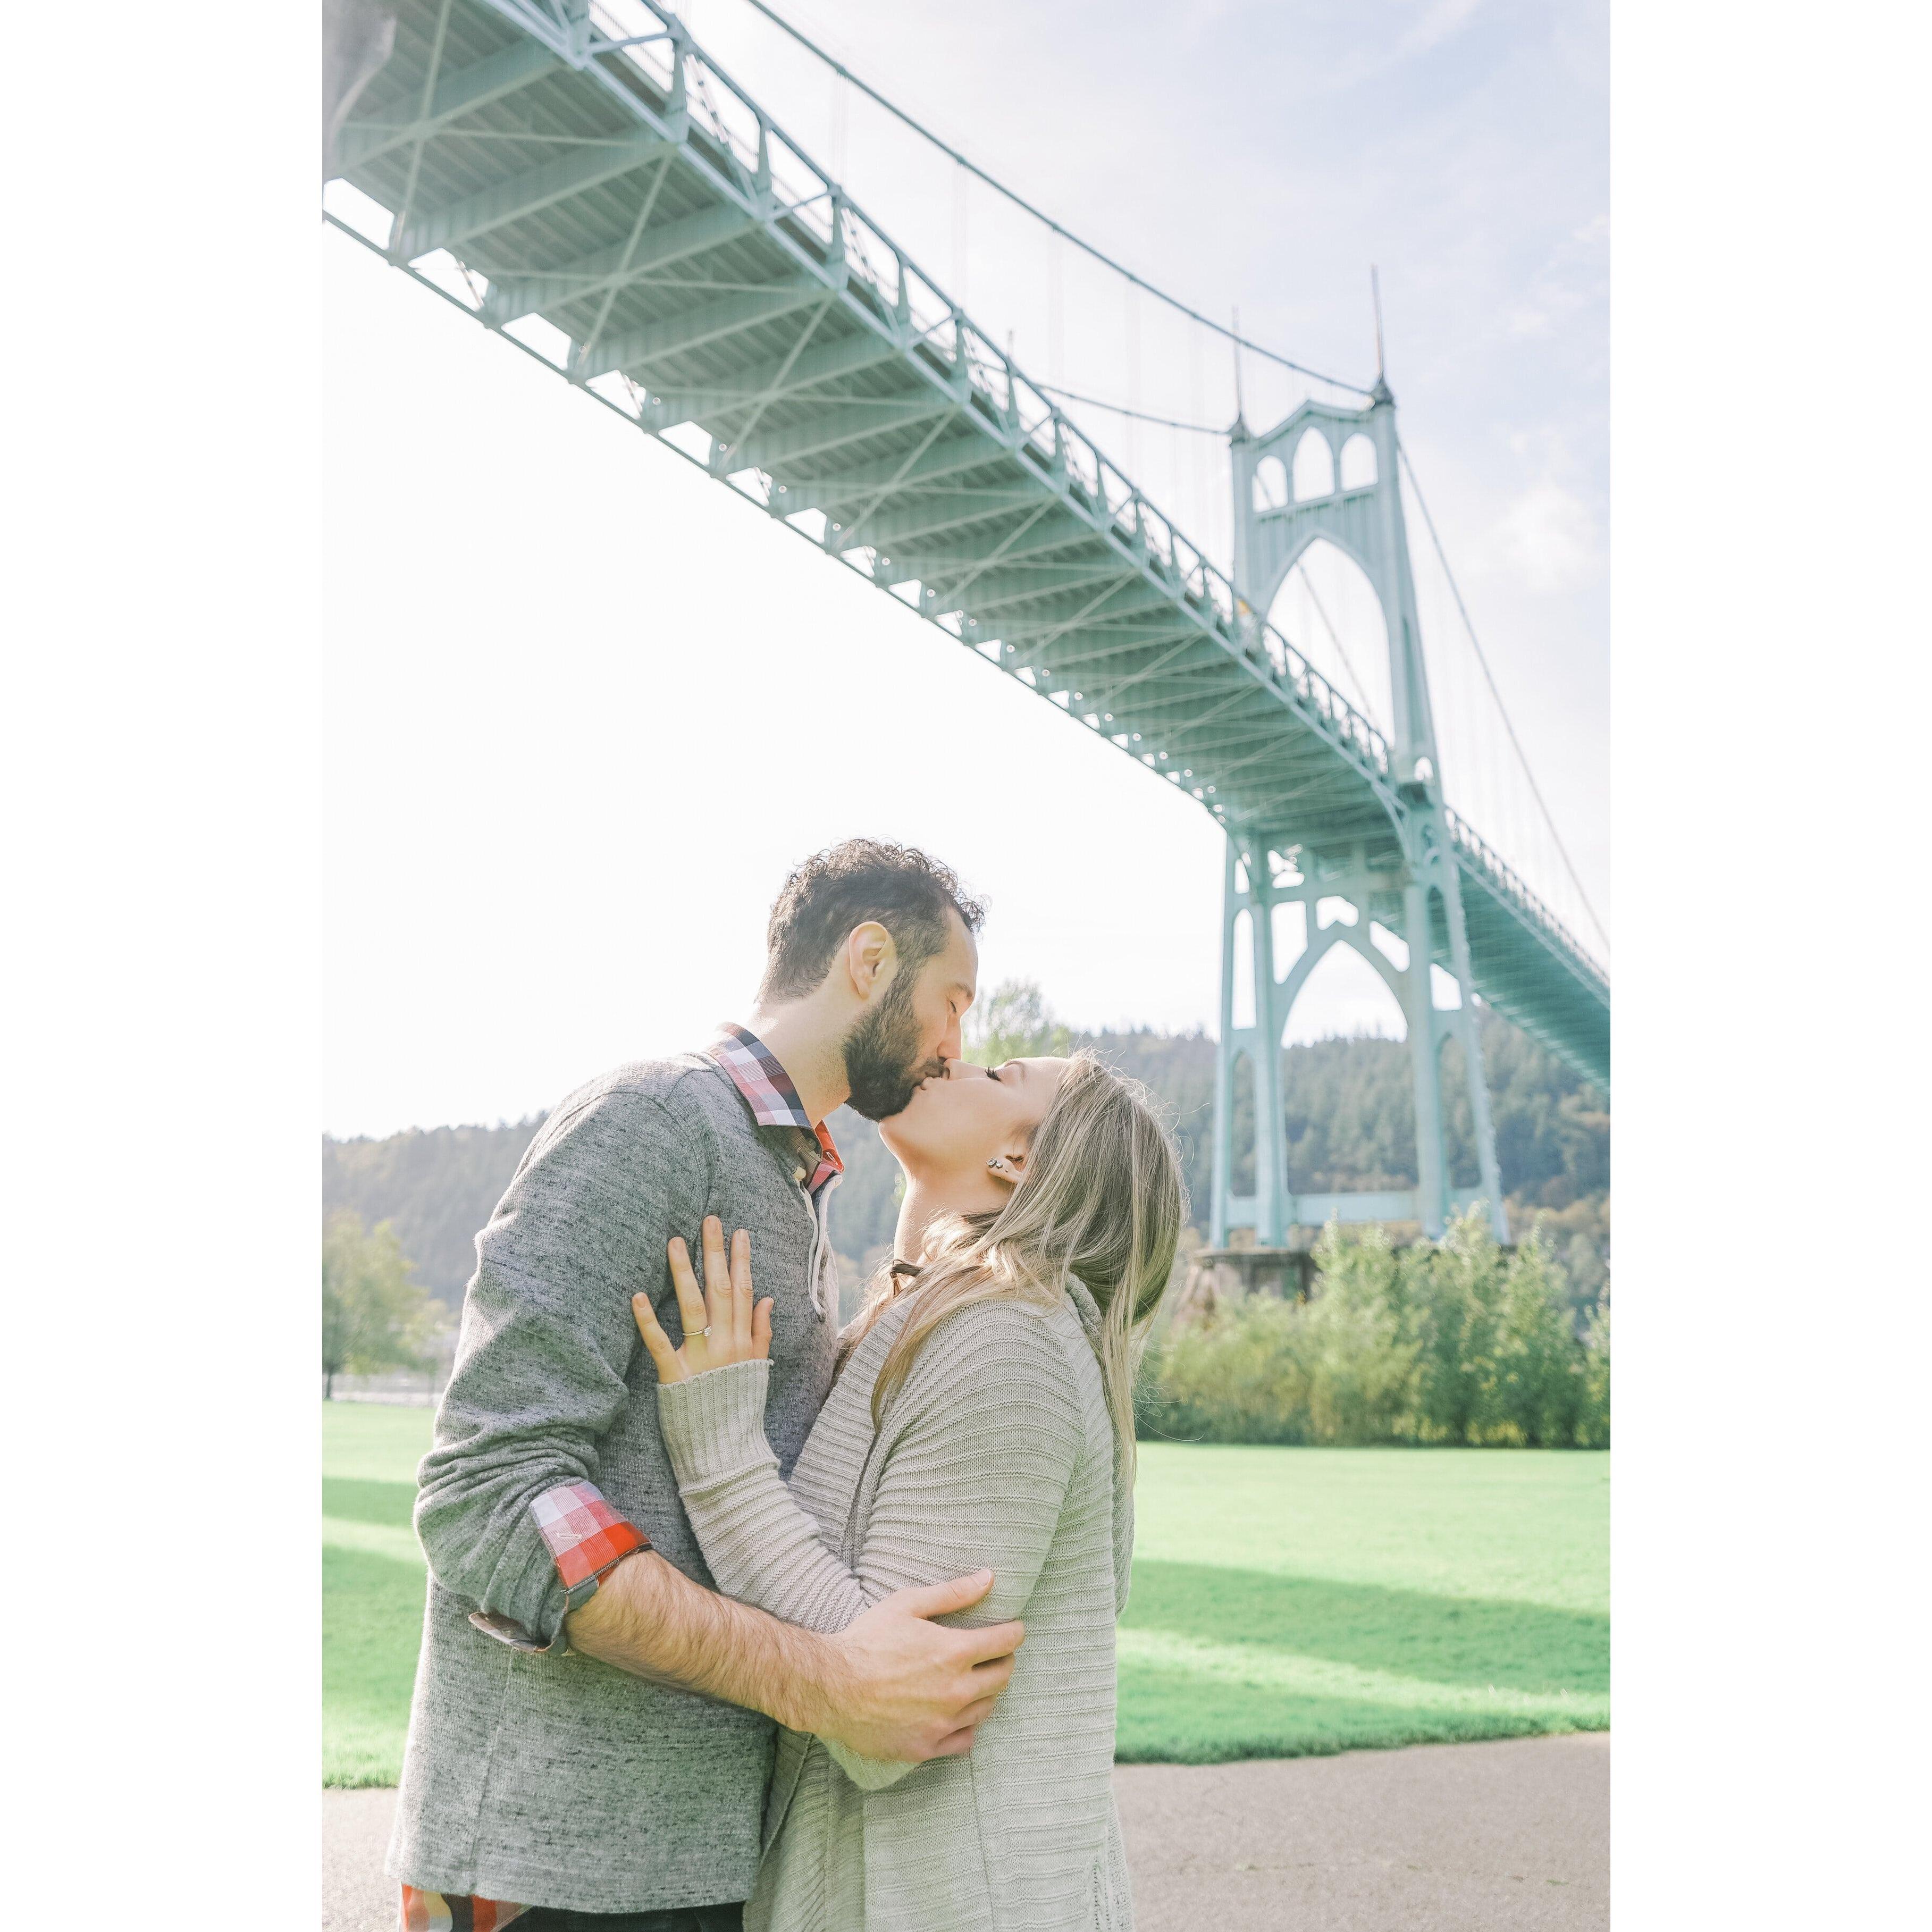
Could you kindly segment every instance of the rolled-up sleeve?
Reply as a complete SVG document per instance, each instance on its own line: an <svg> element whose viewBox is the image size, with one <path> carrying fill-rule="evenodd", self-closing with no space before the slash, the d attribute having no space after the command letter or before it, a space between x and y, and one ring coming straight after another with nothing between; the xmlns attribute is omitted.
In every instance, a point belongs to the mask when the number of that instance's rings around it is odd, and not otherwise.
<svg viewBox="0 0 1932 1932"><path fill-rule="evenodd" d="M688 1221L704 1196L709 1146L651 1096L622 1090L604 1093L545 1124L478 1242L478 1264L464 1303L456 1361L437 1414L434 1446L422 1466L414 1525L436 1582L469 1606L478 1627L522 1648L559 1648L565 1615L609 1564L646 1544L597 1489L602 1446L628 1397L626 1375L639 1346L630 1298L662 1270L668 1231Z"/></svg>

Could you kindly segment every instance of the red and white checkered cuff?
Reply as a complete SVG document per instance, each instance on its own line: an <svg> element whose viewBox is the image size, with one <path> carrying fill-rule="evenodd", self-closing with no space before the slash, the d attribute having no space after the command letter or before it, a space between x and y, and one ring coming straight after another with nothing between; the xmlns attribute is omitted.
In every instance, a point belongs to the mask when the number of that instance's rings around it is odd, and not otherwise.
<svg viewBox="0 0 1932 1932"><path fill-rule="evenodd" d="M586 1482L560 1485L537 1497L530 1506L532 1519L553 1558L560 1580L568 1592L603 1573L621 1557L650 1546L648 1539L631 1522L616 1514L595 1485Z"/></svg>
<svg viewBox="0 0 1932 1932"><path fill-rule="evenodd" d="M500 1932L531 1909L526 1905L418 1889L404 1883L401 1887L400 1932Z"/></svg>

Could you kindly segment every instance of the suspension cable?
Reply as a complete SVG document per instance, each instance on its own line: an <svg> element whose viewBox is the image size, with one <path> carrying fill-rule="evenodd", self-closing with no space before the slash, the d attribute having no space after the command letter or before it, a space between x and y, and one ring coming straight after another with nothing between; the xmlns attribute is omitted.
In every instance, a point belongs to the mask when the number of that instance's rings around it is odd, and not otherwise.
<svg viewBox="0 0 1932 1932"><path fill-rule="evenodd" d="M1306 569L1306 554L1298 563L1295 568L1342 664L1360 699L1364 712L1372 719L1374 710L1365 687L1316 590L1312 575Z"/></svg>
<svg viewBox="0 0 1932 1932"><path fill-rule="evenodd" d="M745 3L793 38L839 76L977 178L1093 259L1195 322L1256 355L1312 380L1359 394L1372 393L1367 387L1318 372L1235 332L1150 283L1064 226L974 162L856 75L762 0L745 0Z"/></svg>
<svg viewBox="0 0 1932 1932"><path fill-rule="evenodd" d="M1406 473L1462 622L1516 758L1570 880L1606 951L1612 946L1610 938L1586 890L1535 778L1476 633L1406 447L1398 440L1398 452L1403 471Z"/></svg>
<svg viewBox="0 0 1932 1932"><path fill-rule="evenodd" d="M1225 440L1228 434L1227 428L1211 424L1185 422L1144 412L1073 392L1055 384L1036 382L1032 386L1062 400L1100 410L1136 421Z"/></svg>

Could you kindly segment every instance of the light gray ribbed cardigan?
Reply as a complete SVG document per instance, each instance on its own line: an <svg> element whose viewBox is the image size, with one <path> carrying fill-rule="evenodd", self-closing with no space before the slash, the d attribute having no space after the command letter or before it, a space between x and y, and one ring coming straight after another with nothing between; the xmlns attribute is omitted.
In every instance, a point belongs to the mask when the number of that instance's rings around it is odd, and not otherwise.
<svg viewBox="0 0 1932 1932"><path fill-rule="evenodd" d="M991 1568L996 1581L987 1601L951 1622L978 1625L1023 1616L1027 1633L1010 1684L966 1756L911 1766L875 1763L802 1734L782 1731L766 1821L766 1851L745 1922L753 1932L1131 1932L1131 1899L1112 1786L1116 1697L1114 1624L1126 1597L1132 1546L1131 1494L1116 1480L1116 1443L1090 1335L1100 1320L1091 1298L1078 1282L1051 1312L1004 1299L968 1305L931 1334L874 1432L870 1406L880 1365L910 1306L909 1296L884 1314L853 1352L785 1485L760 1426L767 1366L743 1362L660 1388L660 1420L686 1506L718 1588L786 1620L826 1633L841 1630L890 1592Z"/></svg>

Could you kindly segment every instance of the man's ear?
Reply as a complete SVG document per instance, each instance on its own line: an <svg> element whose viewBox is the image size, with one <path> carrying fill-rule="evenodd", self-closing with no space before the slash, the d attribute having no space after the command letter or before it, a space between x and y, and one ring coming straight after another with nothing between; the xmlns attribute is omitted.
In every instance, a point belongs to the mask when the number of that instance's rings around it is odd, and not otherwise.
<svg viewBox="0 0 1932 1932"><path fill-rule="evenodd" d="M845 944L844 956L848 977L854 993L862 1001L868 1001L884 992L890 982L897 960L896 944L888 929L880 922L869 921L854 928Z"/></svg>

